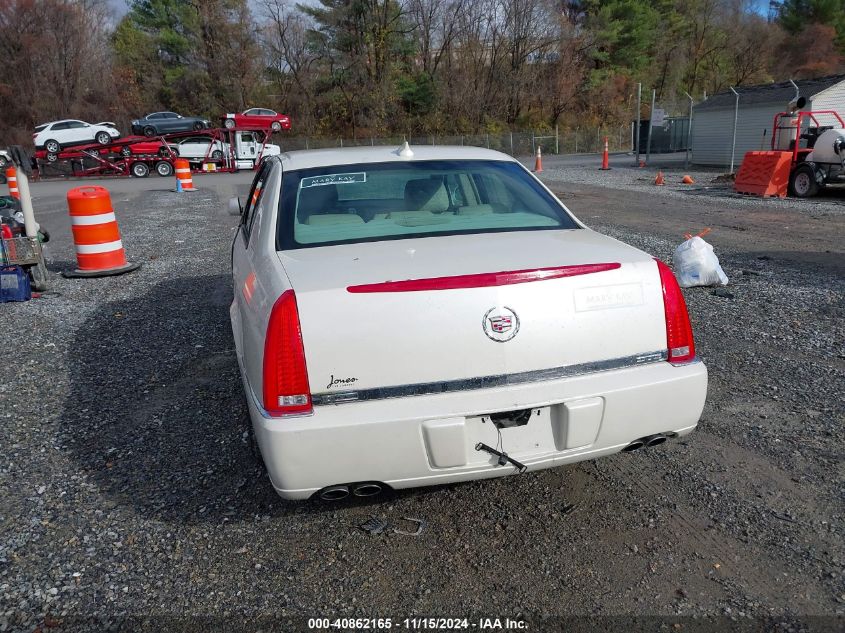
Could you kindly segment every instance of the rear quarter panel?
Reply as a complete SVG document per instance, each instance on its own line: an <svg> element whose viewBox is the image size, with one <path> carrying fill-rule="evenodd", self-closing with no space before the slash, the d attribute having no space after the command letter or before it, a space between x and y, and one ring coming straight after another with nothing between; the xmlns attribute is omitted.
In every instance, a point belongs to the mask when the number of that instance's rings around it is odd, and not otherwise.
<svg viewBox="0 0 845 633"><path fill-rule="evenodd" d="M239 308L242 332L241 349L242 360L247 378L254 393L261 402L264 345L265 333L271 310L279 296L291 286L276 253L275 238L275 220L281 184L281 167L277 166L265 187L265 192L258 204L249 241L246 247L240 233L236 238L235 248L244 250L242 258L235 254L233 262L233 275L235 282L234 295Z"/></svg>

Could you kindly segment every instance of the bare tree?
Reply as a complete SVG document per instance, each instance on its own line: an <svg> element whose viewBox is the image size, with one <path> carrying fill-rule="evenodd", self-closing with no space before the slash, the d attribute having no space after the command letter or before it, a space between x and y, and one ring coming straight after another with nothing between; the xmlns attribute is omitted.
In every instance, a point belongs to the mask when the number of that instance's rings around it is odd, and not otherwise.
<svg viewBox="0 0 845 633"><path fill-rule="evenodd" d="M268 67L272 69L280 102L284 104L287 110L301 119L300 126L310 130L313 126L313 115L315 111L314 90L317 58L309 49L308 31L311 25L306 16L297 11L291 11L284 0L264 0L263 8L268 21L263 33L263 41Z"/></svg>
<svg viewBox="0 0 845 633"><path fill-rule="evenodd" d="M43 121L72 116L98 119L113 109L114 101L109 88L112 73L109 42L109 10L104 0L30 0L0 2L0 57L4 58L5 70L4 77L0 82L0 110L4 113L0 129L14 127L19 131L14 133L17 140L27 138L23 130Z"/></svg>

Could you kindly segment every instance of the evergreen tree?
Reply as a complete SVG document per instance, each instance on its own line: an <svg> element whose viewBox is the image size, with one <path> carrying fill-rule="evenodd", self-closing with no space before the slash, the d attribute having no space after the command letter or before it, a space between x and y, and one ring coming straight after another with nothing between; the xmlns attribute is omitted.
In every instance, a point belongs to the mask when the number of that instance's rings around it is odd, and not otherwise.
<svg viewBox="0 0 845 633"><path fill-rule="evenodd" d="M778 12L778 20L781 26L791 35L798 35L808 27L812 25L818 25L831 27L835 30L837 46L841 52L845 52L845 0L784 0L780 5Z"/></svg>
<svg viewBox="0 0 845 633"><path fill-rule="evenodd" d="M204 0L200 3L189 0L133 0L130 10L117 27L113 40L119 75L124 78L123 90L127 101L144 110L165 108L193 115L218 116L222 110L240 109L247 105L258 84L261 57L256 42L255 30L246 0Z"/></svg>

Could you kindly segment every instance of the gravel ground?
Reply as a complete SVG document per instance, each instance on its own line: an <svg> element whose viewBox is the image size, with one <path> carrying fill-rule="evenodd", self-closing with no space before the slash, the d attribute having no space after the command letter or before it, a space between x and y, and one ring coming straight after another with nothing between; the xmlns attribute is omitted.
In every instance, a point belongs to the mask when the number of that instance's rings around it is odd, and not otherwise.
<svg viewBox="0 0 845 633"><path fill-rule="evenodd" d="M542 179L558 182L586 184L684 200L703 197L710 201L716 200L743 208L784 210L799 209L805 213L828 213L845 214L845 187L837 185L822 190L819 196L810 199L780 198L761 198L739 194L733 191L733 182L726 178L725 171L710 168L692 167L685 169L675 161L664 166L657 165L646 168L638 168L633 165L633 158L626 156L615 156L610 171L602 171L592 165L585 166L568 162L569 157L545 157ZM663 173L666 184L660 188L653 184L659 169ZM695 182L691 185L686 185L681 182L684 175L690 175ZM533 169L533 162L524 158L523 163Z"/></svg>
<svg viewBox="0 0 845 633"><path fill-rule="evenodd" d="M199 178L200 193L179 195L160 190L123 194L115 204L130 260L144 263L138 272L115 278L70 281L54 274L50 293L28 303L0 306L7 327L0 336L9 361L0 401L0 631L127 630L304 630L307 617L526 617L534 630L595 630L842 630L845 625L845 477L842 460L845 377L845 290L841 279L843 227L835 199L823 210L790 201L738 201L640 184L638 170L602 171L552 168L543 176L590 225L669 261L681 226L715 214L740 228L716 230L712 240L731 280L729 298L703 288L686 291L700 353L710 369L710 395L699 429L687 438L655 448L516 477L411 491L365 503L288 503L278 498L254 461L245 435L247 418L228 322L229 250L235 219L225 214L221 200L233 186L222 177ZM50 269L55 272L74 267L61 197L37 199L41 222L53 230ZM408 515L428 521L422 536L367 535L356 527L372 515L396 521ZM816 217L796 233L772 230L804 213ZM588 616L602 620L539 620L541 616Z"/></svg>

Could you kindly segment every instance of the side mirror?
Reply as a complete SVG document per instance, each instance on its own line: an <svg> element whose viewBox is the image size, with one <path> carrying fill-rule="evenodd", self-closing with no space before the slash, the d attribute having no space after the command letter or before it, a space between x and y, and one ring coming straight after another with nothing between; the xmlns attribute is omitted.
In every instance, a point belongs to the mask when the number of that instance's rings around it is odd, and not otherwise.
<svg viewBox="0 0 845 633"><path fill-rule="evenodd" d="M234 197L229 199L228 205L228 209L229 215L237 216L242 215L243 209L239 197Z"/></svg>

